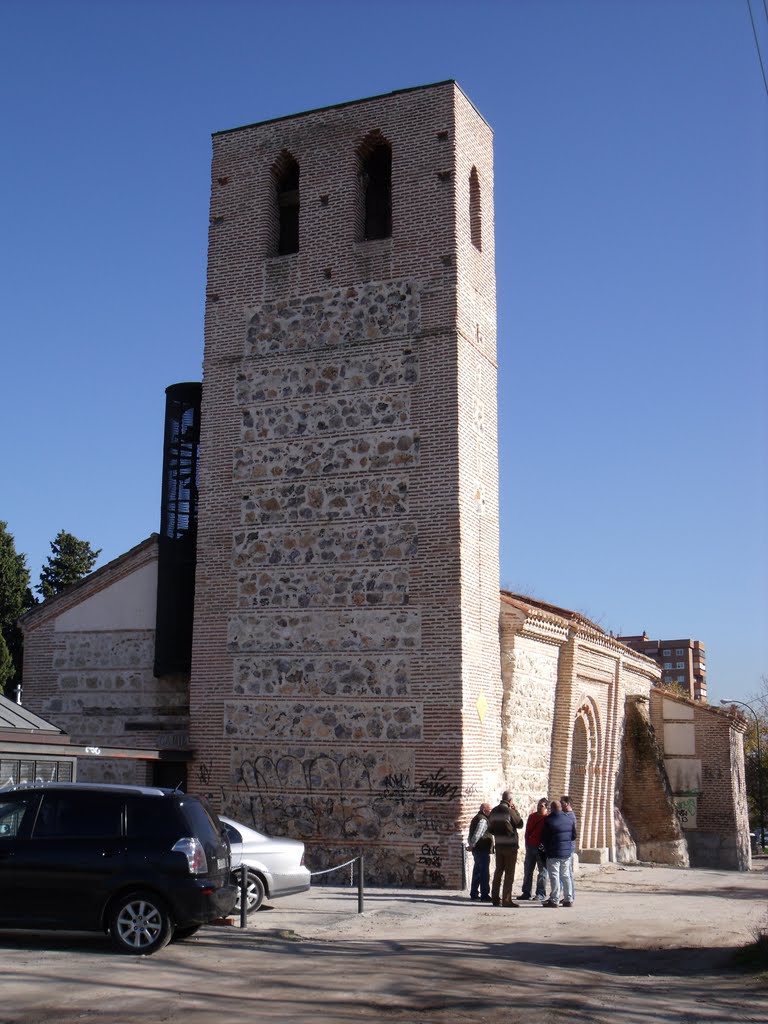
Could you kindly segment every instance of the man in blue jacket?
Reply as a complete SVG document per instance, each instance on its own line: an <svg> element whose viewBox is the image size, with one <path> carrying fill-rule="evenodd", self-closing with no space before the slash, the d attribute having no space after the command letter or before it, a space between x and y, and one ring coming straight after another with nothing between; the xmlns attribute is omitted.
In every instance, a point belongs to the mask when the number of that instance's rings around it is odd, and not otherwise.
<svg viewBox="0 0 768 1024"><path fill-rule="evenodd" d="M549 899L541 905L548 908L557 908L560 904L561 883L563 891L563 907L573 907L573 893L570 870L570 860L576 836L575 820L563 813L560 801L552 800L550 807L550 813L547 817L542 830L542 841L547 859L547 869L551 887Z"/></svg>

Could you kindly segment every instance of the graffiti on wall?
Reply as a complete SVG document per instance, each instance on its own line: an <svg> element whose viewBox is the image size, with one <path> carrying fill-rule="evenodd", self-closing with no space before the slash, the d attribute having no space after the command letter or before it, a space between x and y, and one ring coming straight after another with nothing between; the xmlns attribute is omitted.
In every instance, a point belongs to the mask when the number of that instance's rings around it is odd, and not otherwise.
<svg viewBox="0 0 768 1024"><path fill-rule="evenodd" d="M373 841L412 842L417 844L406 875L399 875L397 881L435 886L445 885L442 869L444 858L439 839L453 836L459 828L457 800L462 796L474 795L474 785L463 791L445 767L438 767L419 777L415 775L413 752L405 749L361 753L349 750L318 753L300 749L288 754L276 751L260 752L238 745L232 750L232 780L239 790L221 793L227 813L267 832L285 833L286 827L310 843L316 839L337 849L348 848L342 844Z"/></svg>

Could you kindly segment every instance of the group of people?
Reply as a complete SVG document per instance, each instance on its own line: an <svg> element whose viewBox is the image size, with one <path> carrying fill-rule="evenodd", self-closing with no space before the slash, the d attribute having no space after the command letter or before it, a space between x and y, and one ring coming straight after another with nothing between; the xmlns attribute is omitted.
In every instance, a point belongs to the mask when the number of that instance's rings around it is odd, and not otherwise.
<svg viewBox="0 0 768 1024"><path fill-rule="evenodd" d="M523 827L523 821L509 791L505 791L496 807L484 802L470 824L467 847L472 853L474 862L470 890L470 899L490 902L496 907L520 907L515 899L526 901L537 899L545 908L572 907L575 899L573 871L573 857L576 846L576 818L569 795L550 802L545 798L539 800L535 811L528 816L524 832L525 852L522 893L513 900L512 892L519 847L518 830ZM495 867L492 884L490 878L490 857L495 854ZM533 896L533 876L536 871L536 888ZM550 888L548 898L545 891L548 879Z"/></svg>

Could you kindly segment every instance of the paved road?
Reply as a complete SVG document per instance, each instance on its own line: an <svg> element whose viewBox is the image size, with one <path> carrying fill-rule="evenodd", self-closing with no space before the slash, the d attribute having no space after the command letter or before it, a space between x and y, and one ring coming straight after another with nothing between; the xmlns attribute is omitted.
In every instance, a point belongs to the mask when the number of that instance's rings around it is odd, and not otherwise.
<svg viewBox="0 0 768 1024"><path fill-rule="evenodd" d="M173 944L154 956L134 958L114 954L104 936L57 933L0 932L0 1024L138 1024L209 1024L243 1020L265 1022L374 1022L445 1024L469 1021L479 1024L669 1024L768 1023L767 983L732 968L733 949L751 939L753 930L768 926L768 860L747 874L643 867L593 869L579 880L574 909L546 910L529 903L511 911L468 902L464 893L368 890L364 915L358 915L356 890L325 887L277 902L255 915L245 932L235 927L208 927L186 942Z"/></svg>

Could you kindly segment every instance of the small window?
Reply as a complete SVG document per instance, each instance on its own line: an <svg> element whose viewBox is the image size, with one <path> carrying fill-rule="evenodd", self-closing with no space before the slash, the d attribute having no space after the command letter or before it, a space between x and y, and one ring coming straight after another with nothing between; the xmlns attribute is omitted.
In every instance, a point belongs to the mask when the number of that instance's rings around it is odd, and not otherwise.
<svg viewBox="0 0 768 1024"><path fill-rule="evenodd" d="M672 652L671 649L663 649L664 650L662 652L663 656L667 657L671 656Z"/></svg>
<svg viewBox="0 0 768 1024"><path fill-rule="evenodd" d="M675 655L680 656L684 655L685 651L683 648L678 648L676 649L675 650Z"/></svg>
<svg viewBox="0 0 768 1024"><path fill-rule="evenodd" d="M482 217L480 183L477 169L473 166L470 173L469 184L469 202L470 224L470 233L472 244L480 251L482 251Z"/></svg>
<svg viewBox="0 0 768 1024"><path fill-rule="evenodd" d="M283 152L273 171L276 189L278 221L277 255L288 255L299 251L300 171L298 162L289 153Z"/></svg>
<svg viewBox="0 0 768 1024"><path fill-rule="evenodd" d="M379 132L372 132L365 141L359 151L360 165L360 174L363 202L363 240L373 240L389 238L392 234L392 147Z"/></svg>
<svg viewBox="0 0 768 1024"><path fill-rule="evenodd" d="M683 675L678 675L677 677L677 681L681 683L685 682L685 676Z"/></svg>
<svg viewBox="0 0 768 1024"><path fill-rule="evenodd" d="M671 667L673 667L671 662L664 662L663 664L663 668L668 670L673 668Z"/></svg>
<svg viewBox="0 0 768 1024"><path fill-rule="evenodd" d="M685 667L685 662L681 661L677 661L679 662L676 662L676 668L679 669L684 669Z"/></svg>

